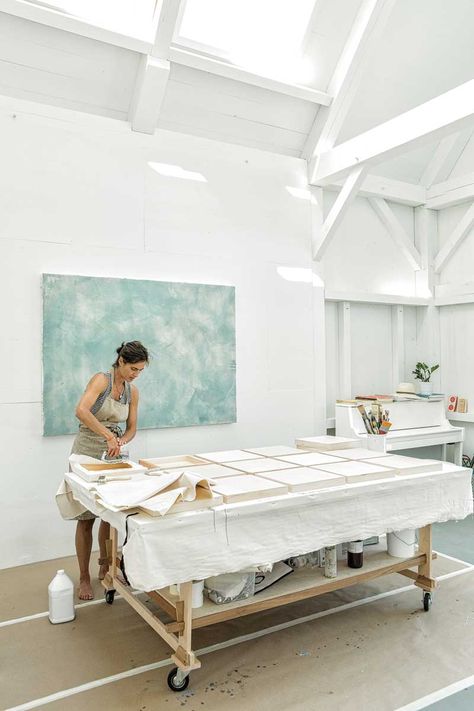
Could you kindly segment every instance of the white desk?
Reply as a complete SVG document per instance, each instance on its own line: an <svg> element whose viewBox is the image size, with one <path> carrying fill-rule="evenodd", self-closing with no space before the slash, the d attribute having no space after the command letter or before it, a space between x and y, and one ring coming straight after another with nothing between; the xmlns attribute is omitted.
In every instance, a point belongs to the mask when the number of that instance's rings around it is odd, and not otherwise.
<svg viewBox="0 0 474 711"><path fill-rule="evenodd" d="M385 452L438 445L442 445L442 459L446 461L446 454L447 444L454 444L454 463L458 465L462 464L462 445L464 438L464 428L452 425L448 420L445 413L445 405L443 401L410 400L383 404L382 407L389 410L392 427L385 436L386 444ZM355 405L336 404L336 435L357 438L367 442L367 433L360 413Z"/></svg>

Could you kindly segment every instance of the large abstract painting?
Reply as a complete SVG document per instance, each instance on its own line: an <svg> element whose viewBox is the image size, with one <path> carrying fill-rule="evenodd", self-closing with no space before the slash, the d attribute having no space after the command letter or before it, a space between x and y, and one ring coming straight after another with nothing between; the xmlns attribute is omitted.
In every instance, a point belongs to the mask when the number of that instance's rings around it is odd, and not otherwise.
<svg viewBox="0 0 474 711"><path fill-rule="evenodd" d="M140 392L139 428L159 428L236 422L235 345L235 288L228 286L47 274L43 274L43 433L48 436L77 432L78 422L74 414L75 406L89 379L96 371L108 372L116 357L115 350L123 341L140 340L149 350L152 360L136 384Z"/></svg>

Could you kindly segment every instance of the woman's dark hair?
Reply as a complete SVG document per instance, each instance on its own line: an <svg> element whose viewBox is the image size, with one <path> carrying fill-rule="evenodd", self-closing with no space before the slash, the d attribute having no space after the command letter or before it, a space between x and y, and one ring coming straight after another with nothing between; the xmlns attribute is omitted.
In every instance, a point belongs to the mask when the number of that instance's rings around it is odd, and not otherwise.
<svg viewBox="0 0 474 711"><path fill-rule="evenodd" d="M149 359L148 349L139 341L131 341L129 342L123 342L120 347L116 349L117 355L116 361L114 362L113 367L119 367L119 359L121 356L125 363L129 363L146 362L148 365Z"/></svg>

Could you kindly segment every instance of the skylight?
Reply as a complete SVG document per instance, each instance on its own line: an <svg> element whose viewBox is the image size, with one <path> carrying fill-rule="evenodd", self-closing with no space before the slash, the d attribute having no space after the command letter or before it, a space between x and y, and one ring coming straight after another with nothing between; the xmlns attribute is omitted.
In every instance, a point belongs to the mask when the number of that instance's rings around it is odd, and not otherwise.
<svg viewBox="0 0 474 711"><path fill-rule="evenodd" d="M96 26L104 28L130 36L139 37L149 34L153 19L156 4L156 0L49 0L45 2L34 0L30 4L54 10L74 18Z"/></svg>
<svg viewBox="0 0 474 711"><path fill-rule="evenodd" d="M180 40L189 40L239 66L256 73L273 78L294 83L308 83L311 79L311 65L303 56L305 35L316 0L187 0L179 32Z"/></svg>

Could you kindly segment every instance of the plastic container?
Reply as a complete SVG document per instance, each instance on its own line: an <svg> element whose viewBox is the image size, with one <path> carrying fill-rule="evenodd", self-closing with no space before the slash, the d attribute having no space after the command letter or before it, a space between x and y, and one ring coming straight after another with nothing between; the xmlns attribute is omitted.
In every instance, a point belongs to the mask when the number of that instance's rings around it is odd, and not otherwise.
<svg viewBox="0 0 474 711"><path fill-rule="evenodd" d="M63 569L57 571L56 575L50 583L48 587L49 607L49 619L52 624L56 624L68 622L75 619L74 594L74 585Z"/></svg>
<svg viewBox="0 0 474 711"><path fill-rule="evenodd" d="M388 554L393 557L408 558L415 556L416 534L416 529L404 529L404 530L393 532L387 534L387 546Z"/></svg>
<svg viewBox="0 0 474 711"><path fill-rule="evenodd" d="M192 608L194 609L199 608L203 606L204 598L203 600L204 581L203 580L199 581L192 581Z"/></svg>
<svg viewBox="0 0 474 711"><path fill-rule="evenodd" d="M207 578L204 583L204 592L211 601L217 604L223 604L250 597L254 595L255 589L255 572L236 572Z"/></svg>
<svg viewBox="0 0 474 711"><path fill-rule="evenodd" d="M337 550L336 546L326 546L325 549L325 557L324 576L328 578L337 578Z"/></svg>

